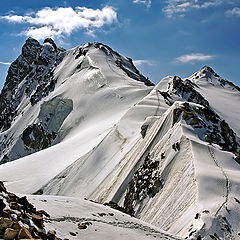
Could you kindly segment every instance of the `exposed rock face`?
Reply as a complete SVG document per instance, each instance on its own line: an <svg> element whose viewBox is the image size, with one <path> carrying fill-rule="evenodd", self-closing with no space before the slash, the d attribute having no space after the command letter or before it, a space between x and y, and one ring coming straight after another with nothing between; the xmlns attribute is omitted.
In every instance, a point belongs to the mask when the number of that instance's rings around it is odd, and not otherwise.
<svg viewBox="0 0 240 240"><path fill-rule="evenodd" d="M32 239L61 240L55 236L57 232L53 231L47 232L44 225L44 217L50 217L48 213L43 210L38 211L31 203L29 203L26 197L19 197L12 193L5 191L5 187L1 181L0 184L2 187L0 190L0 205L4 207L0 207L0 238L3 238L5 240Z"/></svg>
<svg viewBox="0 0 240 240"><path fill-rule="evenodd" d="M50 146L57 135L59 129L66 118L69 115L73 108L73 104L72 100L68 99L62 99L59 97L55 98L42 104L38 118L38 122L31 125L27 127L24 131L22 135L22 140L26 146L33 149L38 150L44 149Z"/></svg>
<svg viewBox="0 0 240 240"><path fill-rule="evenodd" d="M214 143L220 146L223 150L233 152L239 160L240 152L240 146L239 141L235 133L224 120L223 120L212 110L208 107L190 105L190 104L186 102L174 110L173 125L178 121L185 120L187 124L191 125L195 129L198 136L202 140L210 143Z"/></svg>
<svg viewBox="0 0 240 240"><path fill-rule="evenodd" d="M9 69L5 84L0 96L0 109L1 113L0 118L0 129L4 131L10 127L13 119L16 114L16 109L21 99L23 93L18 93L17 89L19 85L27 76L31 72L32 68L32 64L40 53L42 48L39 42L29 37L26 42L22 48L22 53L11 65Z"/></svg>
<svg viewBox="0 0 240 240"><path fill-rule="evenodd" d="M136 214L138 207L140 208L146 198L150 198L155 196L155 194L159 192L163 185L163 181L160 178L158 170L159 163L160 162L151 160L150 156L148 154L145 158L144 162L140 167L134 174L134 175L132 179L129 183L128 187L124 201L124 206L125 212L133 216Z"/></svg>
<svg viewBox="0 0 240 240"><path fill-rule="evenodd" d="M160 91L161 95L165 98L166 102L168 105L172 105L176 100L180 100L197 103L202 105L208 107L209 105L208 101L198 92L194 89L199 87L189 80L182 80L179 76L175 76L172 81L172 82L169 83L168 90L166 91Z"/></svg>
<svg viewBox="0 0 240 240"><path fill-rule="evenodd" d="M9 69L5 84L1 93L0 98L0 109L1 113L0 118L0 130L4 131L8 129L11 125L13 121L15 116L18 114L17 109L19 105L23 98L27 95L30 99L31 103L34 104L47 94L54 89L55 81L53 78L53 71L55 66L63 59L61 54L64 50L57 47L53 40L47 39L42 46L36 39L28 38L22 48L22 52L20 56L12 63Z"/></svg>

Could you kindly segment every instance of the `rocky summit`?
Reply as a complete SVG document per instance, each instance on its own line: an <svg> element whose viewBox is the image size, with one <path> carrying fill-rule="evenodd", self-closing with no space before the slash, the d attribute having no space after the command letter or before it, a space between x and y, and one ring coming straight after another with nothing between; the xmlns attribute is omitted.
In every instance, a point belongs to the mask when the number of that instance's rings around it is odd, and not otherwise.
<svg viewBox="0 0 240 240"><path fill-rule="evenodd" d="M87 43L68 50L61 48L49 37L42 43L30 37L23 46L20 56L10 65L5 83L0 96L0 207L0 238L7 239L118 239L155 239L238 240L240 235L239 218L240 204L239 180L240 168L240 110L239 106L240 88L228 80L222 78L210 66L205 66L188 77L168 76L155 85L135 67L131 58L122 55L102 43Z"/></svg>

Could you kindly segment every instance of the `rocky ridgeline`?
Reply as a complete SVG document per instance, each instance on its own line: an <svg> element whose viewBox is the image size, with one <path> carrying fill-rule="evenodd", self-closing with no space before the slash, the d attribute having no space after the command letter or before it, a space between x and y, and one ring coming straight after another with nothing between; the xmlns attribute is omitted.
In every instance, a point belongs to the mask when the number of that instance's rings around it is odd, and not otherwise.
<svg viewBox="0 0 240 240"><path fill-rule="evenodd" d="M29 239L34 240L32 239L55 240L62 240L56 236L56 231L49 231L47 232L44 226L44 216L49 217L48 213L43 210L37 210L32 204L28 202L26 196L22 197L19 197L14 194L7 191L3 183L4 182L0 182L0 239L8 240Z"/></svg>
<svg viewBox="0 0 240 240"><path fill-rule="evenodd" d="M144 82L146 86L154 86L154 85L148 78L144 77L134 65L132 59L127 57L126 58L122 56L118 53L109 47L101 43L98 42L94 43L90 43L83 45L78 48L78 52L76 52L75 60L82 56L85 56L90 48L91 47L93 47L99 49L103 52L108 56L110 56L117 66L123 70L128 76L129 77L138 81ZM79 67L77 68L82 68L81 64L77 66Z"/></svg>
<svg viewBox="0 0 240 240"><path fill-rule="evenodd" d="M184 121L193 128L200 139L211 144L216 144L222 148L222 150L232 152L235 156L235 160L240 164L240 145L237 137L235 133L224 120L222 120L206 103L205 106L187 102L178 103L175 104L173 112L173 121L172 126L174 126L177 122ZM139 207L141 207L146 199L153 198L162 188L164 184L164 179L162 179L159 170L159 161L156 161L148 154L138 169L134 174L128 185L123 205L123 211L132 216L137 216ZM172 149L176 151L180 151L180 143L178 142L172 145ZM177 82L180 86L180 93L182 87L185 86L183 82ZM165 153L161 153L161 159L166 158ZM207 100L202 99L204 103ZM183 81L178 79L175 81Z"/></svg>
<svg viewBox="0 0 240 240"><path fill-rule="evenodd" d="M173 118L173 126L177 122L184 120L187 124L192 126L195 129L196 133L200 139L207 142L211 144L216 144L220 146L224 151L229 151L235 154L236 158L235 158L237 162L240 162L240 145L237 137L235 132L230 128L226 121L221 119L213 110L208 107L204 107L199 105L192 104L185 102L178 107L174 109Z"/></svg>
<svg viewBox="0 0 240 240"><path fill-rule="evenodd" d="M174 76L172 81L169 83L167 91L160 91L160 93L164 98L167 104L171 106L176 100L181 100L200 104L206 107L210 106L209 105L208 101L197 91L194 89L199 87L198 86L188 79L184 80L177 76Z"/></svg>

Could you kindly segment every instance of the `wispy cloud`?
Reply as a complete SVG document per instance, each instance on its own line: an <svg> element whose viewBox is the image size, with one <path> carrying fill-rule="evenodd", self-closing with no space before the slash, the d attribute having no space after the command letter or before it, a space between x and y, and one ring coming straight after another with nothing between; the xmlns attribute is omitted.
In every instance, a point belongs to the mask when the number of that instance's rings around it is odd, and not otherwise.
<svg viewBox="0 0 240 240"><path fill-rule="evenodd" d="M151 0L133 0L133 3L138 3L145 4L148 8L151 7Z"/></svg>
<svg viewBox="0 0 240 240"><path fill-rule="evenodd" d="M134 65L137 67L144 65L153 66L154 64L155 63L151 60L147 60L142 59L138 60L133 60Z"/></svg>
<svg viewBox="0 0 240 240"><path fill-rule="evenodd" d="M4 62L0 61L0 65L9 65L12 64L8 62Z"/></svg>
<svg viewBox="0 0 240 240"><path fill-rule="evenodd" d="M215 7L222 4L225 1L223 0L204 0L206 1L200 0L166 0L166 5L163 9L163 11L169 19L175 16L185 16L186 13L194 9L202 9L211 7Z"/></svg>
<svg viewBox="0 0 240 240"><path fill-rule="evenodd" d="M193 54L188 54L180 56L175 59L177 62L184 63L194 63L198 61L205 61L213 59L216 56L210 55L205 55L201 53L191 53Z"/></svg>
<svg viewBox="0 0 240 240"><path fill-rule="evenodd" d="M234 16L232 17L240 17L240 8L236 7L232 9L230 9L225 12L226 16L230 17Z"/></svg>
<svg viewBox="0 0 240 240"><path fill-rule="evenodd" d="M62 36L69 35L74 31L81 29L84 29L89 35L93 35L96 30L101 28L106 25L110 25L117 22L117 13L115 9L111 6L107 6L101 9L94 9L83 7L78 7L74 8L68 7L51 8L47 7L40 10L36 12L28 14L22 16L13 14L5 16L0 16L0 19L5 20L11 23L27 23L31 25L21 33L22 34L33 37L39 39L43 39L47 37L58 37Z"/></svg>

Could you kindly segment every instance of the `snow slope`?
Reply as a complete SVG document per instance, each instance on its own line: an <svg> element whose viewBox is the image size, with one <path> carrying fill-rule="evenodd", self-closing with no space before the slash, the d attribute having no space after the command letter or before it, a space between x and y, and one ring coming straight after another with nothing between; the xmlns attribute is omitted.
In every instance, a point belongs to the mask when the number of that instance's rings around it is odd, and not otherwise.
<svg viewBox="0 0 240 240"><path fill-rule="evenodd" d="M47 229L55 230L60 238L73 240L74 239L93 240L97 239L102 240L119 240L123 239L142 240L149 240L153 239L166 240L176 240L180 238L174 236L153 226L135 218L133 218L128 215L102 205L87 201L74 198L66 197L47 196L41 195L43 196L28 196L28 200L39 209L45 209L50 216L50 218L46 218L47 223L45 228ZM78 226L85 225L86 223L87 229L82 229Z"/></svg>
<svg viewBox="0 0 240 240"><path fill-rule="evenodd" d="M83 155L90 151L98 144L130 107L143 98L153 88L147 86L141 81L143 77L138 73L134 73L135 69L129 62L130 60L120 55L116 55L111 49L99 44L88 44L70 50L64 53L65 56L60 64L54 69L55 89L41 100L32 106L29 101L29 97L25 95L18 108L19 113L12 124L11 128L1 133L2 141L7 144L2 144L3 149L2 156L7 154L7 160L13 160L17 158L16 162L10 162L4 165L5 173L1 175L3 179L5 175L11 169L18 169L21 174L21 181L17 181L23 192L30 193L36 191L45 183ZM139 82L135 79L130 78L126 72L116 64L116 60L135 74L135 78L139 77ZM47 148L39 144L39 136L43 135L42 139L49 141L51 147ZM24 171L28 171L28 176L32 179L33 187L25 183L27 179ZM11 174L12 178L11 180L15 182L16 174ZM54 136L54 138L49 140L49 136ZM103 50L109 50L108 54ZM30 153L35 154L25 156ZM45 137L46 132L49 134Z"/></svg>
<svg viewBox="0 0 240 240"><path fill-rule="evenodd" d="M144 81L149 85L151 85L149 81L136 71L130 60L120 55L116 55L114 51L103 45L97 43L84 45L75 48L64 52L64 56L61 62L55 67L53 73L54 89L45 97L36 91L30 96L24 94L17 108L17 113L10 128L2 132L0 137L3 143L1 154L5 162L11 161L40 150L62 141L76 137L81 139L85 138L84 132L88 129L88 136L92 139L109 130L131 106L143 98L152 88L145 85ZM60 114L56 115L58 113L53 111L56 106L57 101L54 106L54 98L62 102L67 101L67 104L60 106ZM40 135L44 135L42 142L37 140L35 145L28 142L35 140ZM65 117L60 123L57 129L53 127L65 112ZM43 110L44 105L53 105L52 111ZM20 85L29 80L27 75L20 84ZM129 77L130 69L134 78ZM23 91L19 87L13 91ZM41 85L36 88L41 90ZM92 144L90 148L95 147Z"/></svg>

